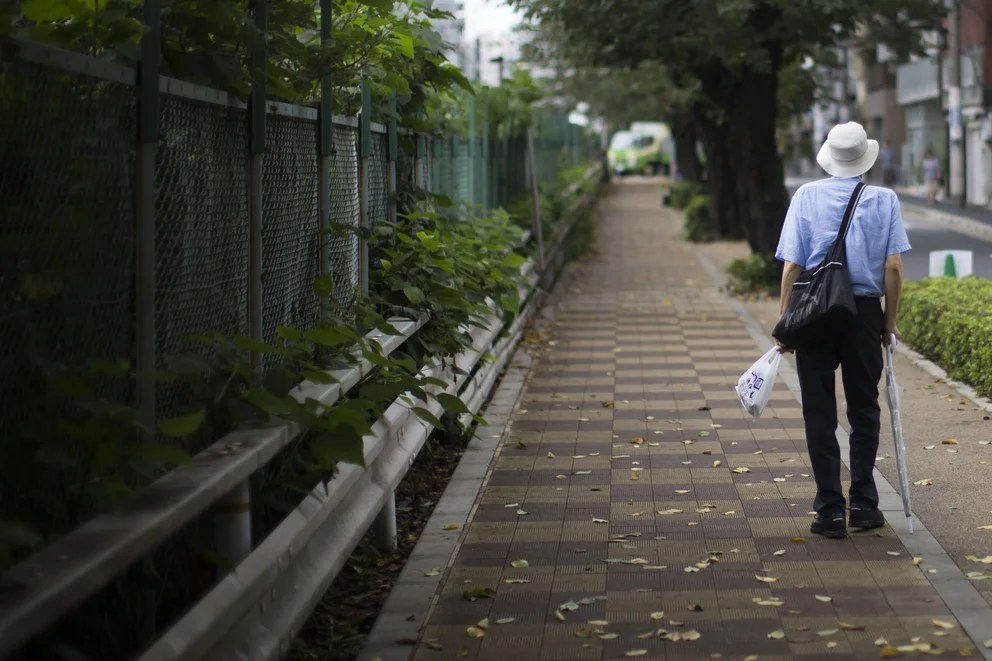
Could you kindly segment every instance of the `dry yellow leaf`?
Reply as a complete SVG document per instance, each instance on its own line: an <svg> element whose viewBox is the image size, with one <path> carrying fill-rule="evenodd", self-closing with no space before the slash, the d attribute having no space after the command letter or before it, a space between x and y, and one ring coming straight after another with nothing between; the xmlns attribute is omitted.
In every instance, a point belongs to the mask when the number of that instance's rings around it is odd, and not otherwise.
<svg viewBox="0 0 992 661"><path fill-rule="evenodd" d="M858 625L842 622L838 622L841 630L848 631L865 631L865 625Z"/></svg>
<svg viewBox="0 0 992 661"><path fill-rule="evenodd" d="M944 445L958 445L958 441L955 439L951 438L947 438L942 441L943 446Z"/></svg>
<svg viewBox="0 0 992 661"><path fill-rule="evenodd" d="M832 597L824 595L815 595L815 599L818 601L826 603L832 601Z"/></svg>
<svg viewBox="0 0 992 661"><path fill-rule="evenodd" d="M455 530L459 529L459 524L451 523L446 525L445 525L443 529L446 530Z"/></svg>
<svg viewBox="0 0 992 661"><path fill-rule="evenodd" d="M633 480L639 480L639 476L638 473L634 472L632 472L630 476L630 479Z"/></svg>
<svg viewBox="0 0 992 661"><path fill-rule="evenodd" d="M662 620L664 617L664 611L658 611L656 612L652 612L649 617L653 620Z"/></svg>
<svg viewBox="0 0 992 661"><path fill-rule="evenodd" d="M874 645L877 646L881 647L888 646L889 644L887 640L883 637L880 637L874 641Z"/></svg>
<svg viewBox="0 0 992 661"><path fill-rule="evenodd" d="M638 657L646 655L649 651L645 649L633 649L625 652L624 657Z"/></svg>
<svg viewBox="0 0 992 661"><path fill-rule="evenodd" d="M687 490L685 489L678 489L673 492L680 495L684 495L689 493L693 490L689 489Z"/></svg>
<svg viewBox="0 0 992 661"><path fill-rule="evenodd" d="M510 584L526 584L530 583L530 579L521 579L516 578L512 579L506 579L503 583Z"/></svg>
<svg viewBox="0 0 992 661"><path fill-rule="evenodd" d="M787 552L783 549L781 549L776 551L771 555L776 556L784 556Z"/></svg>
<svg viewBox="0 0 992 661"><path fill-rule="evenodd" d="M921 486L933 486L933 478L925 478L927 479L922 479L914 482L914 485Z"/></svg>
<svg viewBox="0 0 992 661"><path fill-rule="evenodd" d="M630 440L630 443L636 446L642 445L645 441L645 439L641 437L635 437Z"/></svg>
<svg viewBox="0 0 992 661"><path fill-rule="evenodd" d="M985 525L981 526L978 526L977 529L982 530L992 530L992 525Z"/></svg>
<svg viewBox="0 0 992 661"><path fill-rule="evenodd" d="M426 577L432 577L437 576L441 574L440 568L432 568L423 574Z"/></svg>
<svg viewBox="0 0 992 661"><path fill-rule="evenodd" d="M699 632L693 629L683 632L681 635L682 640L694 641L699 639L702 636Z"/></svg>
<svg viewBox="0 0 992 661"><path fill-rule="evenodd" d="M933 619L932 623L942 629L948 630L956 627L956 624L942 620L938 619Z"/></svg>
<svg viewBox="0 0 992 661"><path fill-rule="evenodd" d="M806 539L803 537L796 536L798 537L793 537L789 540L794 543L805 543Z"/></svg>
<svg viewBox="0 0 992 661"><path fill-rule="evenodd" d="M485 636L485 631L479 627L473 626L469 626L466 631L468 635L474 638L481 638Z"/></svg>
<svg viewBox="0 0 992 661"><path fill-rule="evenodd" d="M591 620L587 623L594 626L603 627L608 626L609 622L605 620Z"/></svg>
<svg viewBox="0 0 992 661"><path fill-rule="evenodd" d="M598 638L602 640L610 640L617 639L620 635L616 633L602 633L598 634Z"/></svg>
<svg viewBox="0 0 992 661"><path fill-rule="evenodd" d="M888 658L901 657L903 653L897 649L890 646L886 646L881 649L880 654L880 658Z"/></svg>
<svg viewBox="0 0 992 661"><path fill-rule="evenodd" d="M554 614L555 618L560 621L565 621L565 617L564 616L561 612L560 610L556 610Z"/></svg>
<svg viewBox="0 0 992 661"><path fill-rule="evenodd" d="M608 520L594 517L592 520L593 523L606 524L610 523L609 522Z"/></svg>
<svg viewBox="0 0 992 661"><path fill-rule="evenodd" d="M786 634L782 629L778 629L767 634L768 639L779 640L784 639Z"/></svg>
<svg viewBox="0 0 992 661"><path fill-rule="evenodd" d="M766 583L774 583L778 581L778 578L769 576L762 576L756 574L755 579L761 582Z"/></svg>
<svg viewBox="0 0 992 661"><path fill-rule="evenodd" d="M732 470L733 473L742 474L751 472L750 471L750 469L746 467L739 467Z"/></svg>
<svg viewBox="0 0 992 661"><path fill-rule="evenodd" d="M510 563L511 567L516 568L525 568L529 567L529 562L523 558L519 560L515 560Z"/></svg>
<svg viewBox="0 0 992 661"><path fill-rule="evenodd" d="M833 629L827 629L818 631L817 634L822 637L826 637L834 635L838 633L839 629L835 628Z"/></svg>
<svg viewBox="0 0 992 661"><path fill-rule="evenodd" d="M722 462L719 460L714 460L712 465L714 468L719 467L721 466Z"/></svg>

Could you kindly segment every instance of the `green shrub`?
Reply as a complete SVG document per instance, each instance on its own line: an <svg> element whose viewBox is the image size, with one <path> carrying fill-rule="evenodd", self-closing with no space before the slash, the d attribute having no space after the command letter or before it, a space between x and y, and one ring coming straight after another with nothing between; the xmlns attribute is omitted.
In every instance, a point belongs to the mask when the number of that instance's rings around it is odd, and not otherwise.
<svg viewBox="0 0 992 661"><path fill-rule="evenodd" d="M746 258L734 259L726 269L730 277L726 285L726 290L733 295L766 294L775 296L779 294L782 270L782 264L771 254L753 254Z"/></svg>
<svg viewBox="0 0 992 661"><path fill-rule="evenodd" d="M703 189L696 183L689 181L679 181L671 184L669 189L668 206L677 209L685 209L694 197L704 193Z"/></svg>
<svg viewBox="0 0 992 661"><path fill-rule="evenodd" d="M981 395L992 396L992 281L971 277L960 279L937 277L906 283L899 312L899 326L905 341L918 351L944 368L950 377L973 386Z"/></svg>
<svg viewBox="0 0 992 661"><path fill-rule="evenodd" d="M715 240L716 236L710 217L709 208L709 196L704 194L698 194L693 197L685 209L685 233L686 239L692 242L710 242Z"/></svg>

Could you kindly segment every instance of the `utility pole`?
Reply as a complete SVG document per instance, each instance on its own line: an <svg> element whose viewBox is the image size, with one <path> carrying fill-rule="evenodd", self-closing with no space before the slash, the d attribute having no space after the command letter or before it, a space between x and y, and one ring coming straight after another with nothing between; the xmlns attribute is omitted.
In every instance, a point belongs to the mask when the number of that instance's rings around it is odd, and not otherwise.
<svg viewBox="0 0 992 661"><path fill-rule="evenodd" d="M948 95L949 147L949 196L955 206L964 207L967 203L965 171L965 144L961 108L961 69L960 0L951 0L949 19L949 49L952 60L950 70Z"/></svg>

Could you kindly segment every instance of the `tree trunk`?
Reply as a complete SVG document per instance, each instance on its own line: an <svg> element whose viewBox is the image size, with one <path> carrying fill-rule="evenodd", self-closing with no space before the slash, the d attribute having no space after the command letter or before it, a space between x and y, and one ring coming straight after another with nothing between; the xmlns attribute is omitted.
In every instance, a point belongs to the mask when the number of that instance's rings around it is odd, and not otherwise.
<svg viewBox="0 0 992 661"><path fill-rule="evenodd" d="M697 126L690 116L679 116L671 119L671 127L673 134L676 167L678 172L684 180L699 183L703 182L702 168L697 151Z"/></svg>
<svg viewBox="0 0 992 661"><path fill-rule="evenodd" d="M706 178L710 204L710 216L716 238L729 240L744 238L744 220L741 216L742 209L738 195L736 165L734 161L734 151L729 144L730 136L729 125L709 118L701 119L698 125L701 133L706 161Z"/></svg>
<svg viewBox="0 0 992 661"><path fill-rule="evenodd" d="M778 82L777 75L752 72L744 78L737 101L736 110L731 120L732 131L739 138L731 142L738 148L736 153L739 201L746 206L742 216L744 233L753 253L773 253L776 249L789 200L784 181L784 166L776 142L776 129Z"/></svg>

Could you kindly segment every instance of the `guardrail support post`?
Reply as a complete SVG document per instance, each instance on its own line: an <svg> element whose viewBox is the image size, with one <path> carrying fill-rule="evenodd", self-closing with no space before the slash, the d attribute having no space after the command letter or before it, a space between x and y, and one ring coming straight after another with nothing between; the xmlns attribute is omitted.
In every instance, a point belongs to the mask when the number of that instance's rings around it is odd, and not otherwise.
<svg viewBox="0 0 992 661"><path fill-rule="evenodd" d="M373 544L380 552L387 553L395 552L397 548L397 529L396 512L395 491L391 491L387 496L385 503L373 522L372 529Z"/></svg>
<svg viewBox="0 0 992 661"><path fill-rule="evenodd" d="M218 568L219 575L226 575L231 568L250 554L252 545L251 512L251 498L250 481L245 481L236 487L232 492L216 503L214 507L215 549L219 556L230 562L230 566L222 566Z"/></svg>

